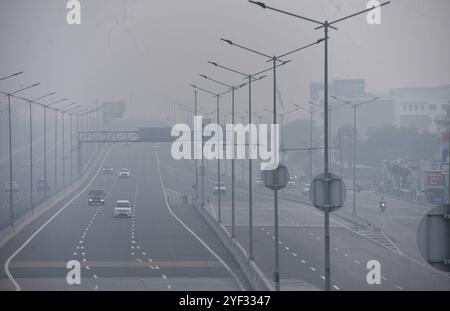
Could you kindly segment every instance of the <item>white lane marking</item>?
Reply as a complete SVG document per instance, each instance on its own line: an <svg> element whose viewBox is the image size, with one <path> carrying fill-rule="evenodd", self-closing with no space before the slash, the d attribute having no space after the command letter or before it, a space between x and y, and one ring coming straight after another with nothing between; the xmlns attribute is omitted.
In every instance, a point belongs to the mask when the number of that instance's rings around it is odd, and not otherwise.
<svg viewBox="0 0 450 311"><path fill-rule="evenodd" d="M290 249L290 248L286 246L285 248L288 252Z"/></svg>
<svg viewBox="0 0 450 311"><path fill-rule="evenodd" d="M335 290L340 290L340 288L338 286L334 285L333 284L333 288L337 289Z"/></svg>
<svg viewBox="0 0 450 311"><path fill-rule="evenodd" d="M353 261L357 264L359 264L361 263L357 260Z"/></svg>
<svg viewBox="0 0 450 311"><path fill-rule="evenodd" d="M168 285L168 290L171 290L172 286L171 288L171 285Z"/></svg>
<svg viewBox="0 0 450 311"><path fill-rule="evenodd" d="M74 251L73 256L77 256L77 252L75 252Z"/></svg>
<svg viewBox="0 0 450 311"><path fill-rule="evenodd" d="M94 290L98 290L99 286L98 288L98 284L97 286L96 284Z"/></svg>
<svg viewBox="0 0 450 311"><path fill-rule="evenodd" d="M349 257L349 255L345 253L344 255L345 257Z"/></svg>
<svg viewBox="0 0 450 311"><path fill-rule="evenodd" d="M51 222L63 211L70 205L88 189L97 177L107 158L109 154L112 150L114 146L112 146L105 155L105 156L100 165L97 171L92 178L85 188L84 188L70 200L59 210L38 229L9 257L6 261L4 265L4 270L10 281L12 282L16 289L16 291L20 291L22 289L18 283L14 278L11 273L9 269L9 265L13 258L29 244L39 232L40 232ZM82 241L79 242L82 244Z"/></svg>
<svg viewBox="0 0 450 311"><path fill-rule="evenodd" d="M339 251L339 249L338 248L334 248L335 251Z"/></svg>
<svg viewBox="0 0 450 311"><path fill-rule="evenodd" d="M189 232L210 252L213 256L217 258L228 271L235 279L241 289L242 290L246 289L245 288L233 271L231 269L220 256L213 251L198 235L194 232L179 218L175 215L170 206L168 200L166 191L163 182L162 174L160 166L159 156L157 151L155 151L156 158L160 180L160 184L164 195L166 206L172 216Z"/></svg>
<svg viewBox="0 0 450 311"><path fill-rule="evenodd" d="M439 271L435 269L431 266L427 264L421 262L411 257L404 254L400 254L390 249L387 249L393 251L397 255L402 256L406 259L438 275L447 279L450 279L450 275L444 272ZM316 211L313 207L303 203L295 203L288 199L280 198L280 200L292 205L296 207L300 207L304 210L323 218L323 213ZM336 224L352 233L357 235L363 238L368 239L358 232L352 229L348 226L342 223L334 218L330 218L330 221ZM194 174L163 164L160 166L162 166L169 170L179 172L183 174L191 176L195 176ZM262 193L258 193L258 195L266 198L270 195ZM213 184L217 181L209 178L204 178ZM303 231L306 231L306 228L302 228Z"/></svg>
<svg viewBox="0 0 450 311"><path fill-rule="evenodd" d="M88 270L90 270L90 267L88 266L84 267Z"/></svg>
<svg viewBox="0 0 450 311"><path fill-rule="evenodd" d="M383 276L380 277L385 281L387 280L387 278Z"/></svg>
<svg viewBox="0 0 450 311"><path fill-rule="evenodd" d="M394 286L400 290L403 290L404 288L398 285L396 285Z"/></svg>
<svg viewBox="0 0 450 311"><path fill-rule="evenodd" d="M138 258L137 257L137 261L141 263L142 263L142 260Z"/></svg>
<svg viewBox="0 0 450 311"><path fill-rule="evenodd" d="M163 279L167 279L167 276L163 274L162 277Z"/></svg>
<svg viewBox="0 0 450 311"><path fill-rule="evenodd" d="M325 280L325 276L321 275L321 277L324 281Z"/></svg>
<svg viewBox="0 0 450 311"><path fill-rule="evenodd" d="M98 277L95 273L93 276L96 280Z"/></svg>
<svg viewBox="0 0 450 311"><path fill-rule="evenodd" d="M301 262L304 264L306 264L306 261L302 259Z"/></svg>
<svg viewBox="0 0 450 311"><path fill-rule="evenodd" d="M315 271L317 270L313 267L310 267L310 270Z"/></svg>
<svg viewBox="0 0 450 311"><path fill-rule="evenodd" d="M295 253L293 253L291 254L295 257L299 256Z"/></svg>

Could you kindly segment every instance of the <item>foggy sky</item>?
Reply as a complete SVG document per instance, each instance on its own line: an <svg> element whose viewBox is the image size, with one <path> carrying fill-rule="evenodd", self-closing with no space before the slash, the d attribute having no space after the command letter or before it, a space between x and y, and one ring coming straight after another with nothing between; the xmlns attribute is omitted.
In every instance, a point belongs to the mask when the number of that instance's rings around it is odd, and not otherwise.
<svg viewBox="0 0 450 311"><path fill-rule="evenodd" d="M314 30L314 24L262 9L243 0L82 0L82 25L66 25L66 0L0 0L0 77L23 70L21 78L0 82L0 90L11 90L30 83L41 82L41 86L23 95L33 97L56 90L60 96L85 104L110 100L132 100L132 116L156 116L162 106L175 102L192 104L193 98L190 82L219 93L222 88L199 77L200 73L233 84L241 83L243 78L206 64L210 60L250 73L269 67L265 59L224 44L218 38L223 37L272 55L283 53L312 42L323 36L323 32ZM436 86L450 83L450 58L449 29L450 0L393 0L391 5L382 9L382 25L369 26L364 15L338 24L339 31L331 31L330 48L330 80L342 78L365 78L368 92L387 91L392 88L411 86ZM323 46L316 46L292 56L293 62L278 72L279 84L285 108L291 110L293 103L307 105L310 81L323 81ZM367 0L267 0L266 4L320 20L332 20L365 8ZM271 80L267 79L254 86L254 104L258 112L271 106ZM247 110L247 90L237 94L237 111ZM199 99L202 105L215 109L214 101L210 96L202 95ZM228 100L224 100L224 109L229 110Z"/></svg>

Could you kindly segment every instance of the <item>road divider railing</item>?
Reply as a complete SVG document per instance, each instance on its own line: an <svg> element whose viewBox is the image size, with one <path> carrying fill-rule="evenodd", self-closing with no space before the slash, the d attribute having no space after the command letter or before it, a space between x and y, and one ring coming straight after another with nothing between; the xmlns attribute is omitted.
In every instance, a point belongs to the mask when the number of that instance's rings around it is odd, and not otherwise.
<svg viewBox="0 0 450 311"><path fill-rule="evenodd" d="M0 232L0 248L4 246L5 244L19 233L27 226L40 217L45 213L53 208L60 202L73 193L89 180L96 171L95 170L107 154L107 149L103 147L93 160L83 172L82 176L75 181L74 182L50 197L45 201L36 206L33 211L28 212L14 222L15 223Z"/></svg>
<svg viewBox="0 0 450 311"><path fill-rule="evenodd" d="M266 277L262 271L254 261L250 260L246 251L238 241L232 238L230 233L224 225L217 222L211 214L206 208L206 206L202 206L200 202L191 196L192 206L196 209L219 239L232 256L238 265L242 273L253 290L258 291L273 291L274 289L270 281Z"/></svg>

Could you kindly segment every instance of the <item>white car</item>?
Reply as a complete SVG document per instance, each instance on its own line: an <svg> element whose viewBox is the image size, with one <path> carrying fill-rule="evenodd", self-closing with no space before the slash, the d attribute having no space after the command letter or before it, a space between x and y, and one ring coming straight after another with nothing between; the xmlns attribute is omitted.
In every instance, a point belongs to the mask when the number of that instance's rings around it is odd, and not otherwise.
<svg viewBox="0 0 450 311"><path fill-rule="evenodd" d="M293 176L290 176L288 182L287 186L290 187L295 187L297 182L297 178L294 174Z"/></svg>
<svg viewBox="0 0 450 311"><path fill-rule="evenodd" d="M129 170L125 168L121 168L119 171L119 178L130 178L131 176L130 172Z"/></svg>
<svg viewBox="0 0 450 311"><path fill-rule="evenodd" d="M127 200L117 200L114 205L114 217L132 217L132 204Z"/></svg>
<svg viewBox="0 0 450 311"><path fill-rule="evenodd" d="M310 183L306 183L303 188L302 194L305 196L308 196L310 192Z"/></svg>

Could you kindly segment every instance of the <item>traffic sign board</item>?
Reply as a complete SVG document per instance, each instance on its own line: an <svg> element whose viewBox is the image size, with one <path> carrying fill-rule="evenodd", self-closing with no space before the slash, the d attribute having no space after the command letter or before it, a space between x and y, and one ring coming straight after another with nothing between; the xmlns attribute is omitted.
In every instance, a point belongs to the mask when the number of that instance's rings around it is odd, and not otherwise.
<svg viewBox="0 0 450 311"><path fill-rule="evenodd" d="M347 193L345 184L341 178L337 175L332 173L327 174L323 173L313 179L310 189L310 199L314 206L320 210L324 212L332 212L343 206L346 199L346 195Z"/></svg>
<svg viewBox="0 0 450 311"><path fill-rule="evenodd" d="M263 180L265 186L273 190L278 190L284 188L287 184L289 180L289 172L287 168L283 164L279 164L278 168L274 170L265 170L262 172L262 176Z"/></svg>

